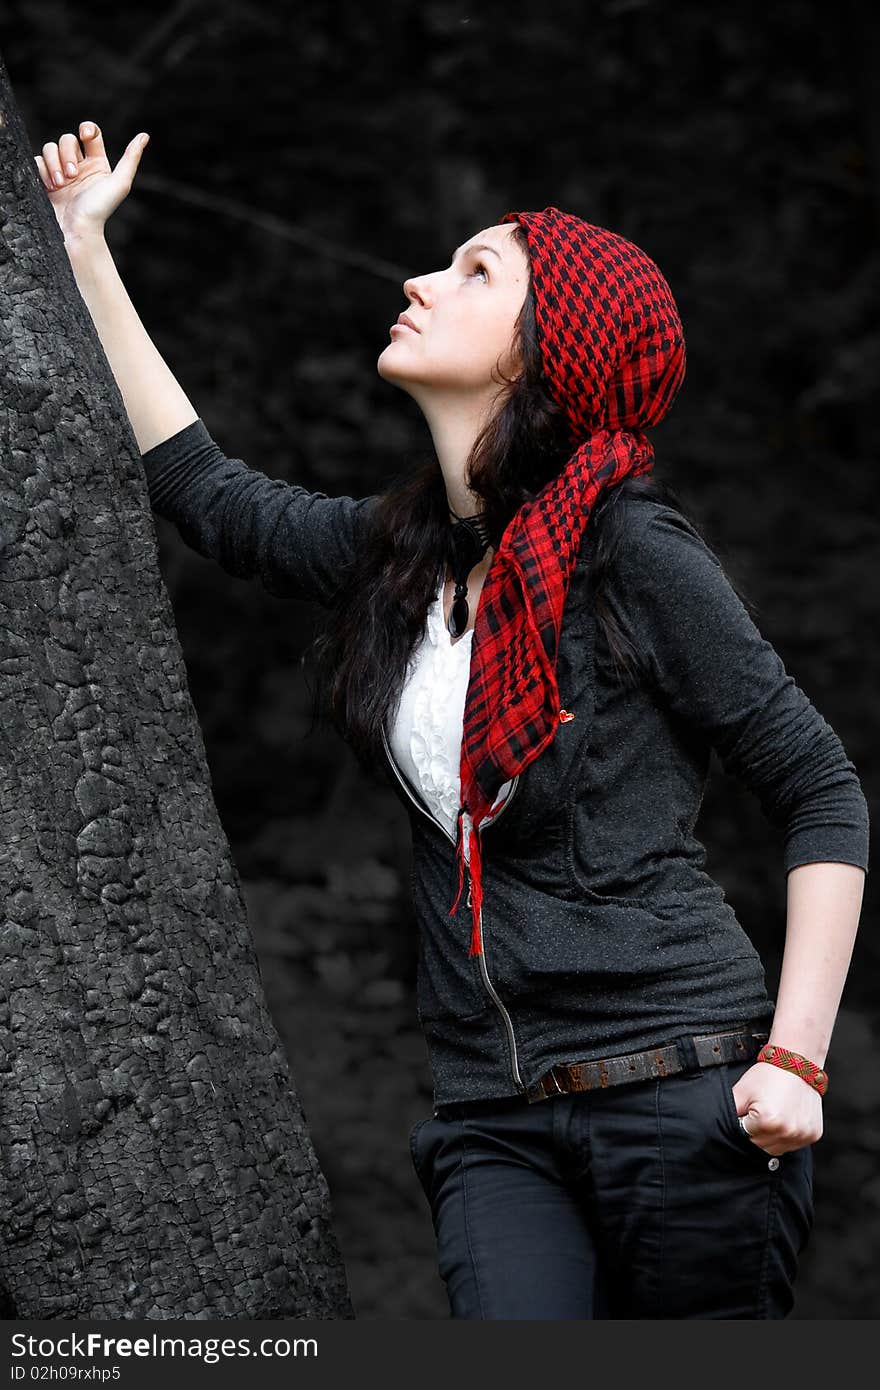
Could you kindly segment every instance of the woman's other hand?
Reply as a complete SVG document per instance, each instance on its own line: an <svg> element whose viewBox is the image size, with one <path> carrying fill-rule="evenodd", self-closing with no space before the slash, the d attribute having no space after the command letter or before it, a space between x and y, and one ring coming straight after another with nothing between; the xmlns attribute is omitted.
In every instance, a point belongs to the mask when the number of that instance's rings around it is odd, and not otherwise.
<svg viewBox="0 0 880 1390"><path fill-rule="evenodd" d="M66 241L103 235L105 223L129 192L144 148L149 138L146 133L139 133L130 142L113 170L106 155L101 129L92 121L82 121L79 127L79 139L72 133L62 134L57 142L46 142L40 155L35 156L38 171Z"/></svg>
<svg viewBox="0 0 880 1390"><path fill-rule="evenodd" d="M736 1109L750 1138L768 1153L776 1156L815 1142L823 1135L822 1096L802 1078L771 1063L761 1062L754 1065L742 1074L732 1089Z"/></svg>

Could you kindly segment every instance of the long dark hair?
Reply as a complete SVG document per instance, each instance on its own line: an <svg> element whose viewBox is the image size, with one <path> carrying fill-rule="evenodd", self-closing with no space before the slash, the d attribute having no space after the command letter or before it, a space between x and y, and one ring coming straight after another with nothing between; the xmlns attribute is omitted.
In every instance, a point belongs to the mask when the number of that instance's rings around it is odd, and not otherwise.
<svg viewBox="0 0 880 1390"><path fill-rule="evenodd" d="M409 657L426 632L428 609L436 598L449 558L450 523L445 480L435 457L396 475L378 498L362 544L323 625L302 660L313 659L317 675L314 715L326 714L367 770L377 773L382 763L382 727L398 701L406 678ZM497 408L473 444L465 471L466 484L480 499L491 544L495 549L515 512L559 472L573 451L565 415L547 391L539 344L531 269L528 286L514 329L512 355L518 375L495 374L500 393ZM602 490L588 521L592 543L591 586L597 620L621 681L635 683L641 670L637 645L604 602L601 582L623 532L621 494L646 495L671 506L697 526L670 485L651 470ZM512 233L528 259L528 243L524 229L517 222Z"/></svg>

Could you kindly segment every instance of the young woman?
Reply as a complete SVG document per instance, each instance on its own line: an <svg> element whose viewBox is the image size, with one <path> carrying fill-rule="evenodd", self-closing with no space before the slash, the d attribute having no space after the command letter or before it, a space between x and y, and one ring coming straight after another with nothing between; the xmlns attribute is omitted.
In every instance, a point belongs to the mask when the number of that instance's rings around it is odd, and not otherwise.
<svg viewBox="0 0 880 1390"><path fill-rule="evenodd" d="M143 145L134 140L111 172L98 128L85 123L37 156L78 280L120 387L142 454L152 503L194 547L237 575L258 577L272 592L316 599L330 615L314 649L322 702L366 767L383 768L408 811L413 835L413 902L419 930L418 1009L434 1074L434 1108L410 1133L413 1162L429 1203L453 1318L783 1318L792 1310L797 1261L812 1228L812 1147L822 1132L823 1066L858 924L868 847L867 802L842 745L756 629L722 567L668 487L655 479L648 429L666 414L685 376L685 343L672 292L653 261L629 240L556 209L508 214L458 246L446 268L405 281L406 306L378 360L378 371L420 403L437 458L364 500L310 493L224 457L148 338L119 280L102 235L106 219L130 189ZM783 831L788 913L778 1001L768 998L762 963L718 885L703 870L705 850L693 833L713 747Z"/></svg>

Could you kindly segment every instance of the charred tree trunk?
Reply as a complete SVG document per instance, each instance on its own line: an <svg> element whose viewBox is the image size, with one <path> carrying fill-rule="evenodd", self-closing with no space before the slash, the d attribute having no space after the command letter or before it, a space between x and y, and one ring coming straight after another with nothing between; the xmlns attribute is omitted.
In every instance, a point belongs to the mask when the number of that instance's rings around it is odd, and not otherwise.
<svg viewBox="0 0 880 1390"><path fill-rule="evenodd" d="M0 444L0 1283L8 1316L26 1318L353 1318L328 1194L265 998L236 868L213 801L209 771L167 595L158 570L155 531L139 455L116 384L79 293L4 70L0 62L0 266L3 332L3 411Z"/></svg>

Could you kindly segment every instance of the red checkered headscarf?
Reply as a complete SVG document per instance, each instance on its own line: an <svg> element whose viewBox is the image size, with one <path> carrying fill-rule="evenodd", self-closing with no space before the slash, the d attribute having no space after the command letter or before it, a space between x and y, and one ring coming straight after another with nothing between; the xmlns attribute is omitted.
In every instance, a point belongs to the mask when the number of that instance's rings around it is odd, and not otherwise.
<svg viewBox="0 0 880 1390"><path fill-rule="evenodd" d="M536 304L536 321L547 387L567 416L573 453L557 477L521 507L507 525L484 582L476 614L463 725L457 843L458 893L449 915L456 913L467 863L471 884L472 929L470 955L481 954L482 861L480 828L501 786L528 766L556 736L560 723L574 716L560 709L556 664L563 605L590 512L602 488L653 468L654 450L643 430L658 423L669 409L685 376L684 332L670 288L654 262L638 247L619 235L550 206L539 212L507 212L499 221L518 221L526 230Z"/></svg>

